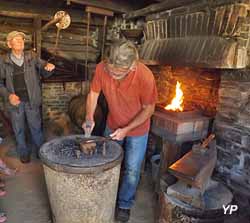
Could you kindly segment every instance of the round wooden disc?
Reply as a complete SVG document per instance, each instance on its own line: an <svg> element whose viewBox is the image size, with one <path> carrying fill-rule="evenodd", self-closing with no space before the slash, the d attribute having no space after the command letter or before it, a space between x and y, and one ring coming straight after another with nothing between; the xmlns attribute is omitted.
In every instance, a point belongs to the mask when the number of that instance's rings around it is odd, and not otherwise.
<svg viewBox="0 0 250 223"><path fill-rule="evenodd" d="M55 19L59 17L63 16L61 20L57 23L56 24L57 28L60 29L64 29L68 28L71 22L71 20L70 16L67 12L63 11L58 11L54 16Z"/></svg>

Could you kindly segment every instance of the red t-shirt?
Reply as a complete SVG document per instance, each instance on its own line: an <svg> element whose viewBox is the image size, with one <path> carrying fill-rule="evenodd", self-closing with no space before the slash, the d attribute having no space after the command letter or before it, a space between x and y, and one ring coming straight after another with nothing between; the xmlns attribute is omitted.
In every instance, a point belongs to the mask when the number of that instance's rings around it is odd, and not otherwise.
<svg viewBox="0 0 250 223"><path fill-rule="evenodd" d="M143 105L155 104L157 99L157 91L154 77L151 71L143 64L139 62L134 70L129 73L125 78L121 80L117 80L112 77L105 68L105 64L102 62L97 65L94 77L91 84L91 90L98 93L102 90L108 104L109 110L107 122L109 128L113 130L124 127L130 123L141 110ZM149 130L150 126L150 119L147 119L144 123L135 128L128 133L128 136L138 136L146 134Z"/></svg>

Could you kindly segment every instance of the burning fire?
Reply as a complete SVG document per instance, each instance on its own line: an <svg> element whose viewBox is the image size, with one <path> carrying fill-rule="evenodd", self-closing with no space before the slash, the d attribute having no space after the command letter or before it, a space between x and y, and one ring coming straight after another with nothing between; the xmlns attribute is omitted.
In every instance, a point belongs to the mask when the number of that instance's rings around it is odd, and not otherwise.
<svg viewBox="0 0 250 223"><path fill-rule="evenodd" d="M183 111L184 107L182 104L183 104L183 98L184 100L183 91L181 89L181 85L177 80L176 89L175 97L172 99L171 104L170 104L166 106L165 107L166 110L179 111Z"/></svg>

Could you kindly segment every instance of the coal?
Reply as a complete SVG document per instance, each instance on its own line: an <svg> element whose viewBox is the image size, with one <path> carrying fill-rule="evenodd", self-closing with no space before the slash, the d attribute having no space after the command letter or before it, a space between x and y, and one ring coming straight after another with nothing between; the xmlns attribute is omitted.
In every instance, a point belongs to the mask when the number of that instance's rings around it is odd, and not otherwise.
<svg viewBox="0 0 250 223"><path fill-rule="evenodd" d="M114 161L118 159L122 156L120 149L117 149L117 143L111 140L105 141L99 139L103 137L90 137L91 140L93 140L95 147L94 152L90 153L84 153L81 148L80 144L88 139L82 135L73 135L75 136L70 136L58 138L51 141L43 145L40 151L41 159L46 163L48 163L53 166L54 165L58 166L59 165L63 167L65 166L75 168L73 167L82 168L91 168L100 167L106 164L110 164Z"/></svg>

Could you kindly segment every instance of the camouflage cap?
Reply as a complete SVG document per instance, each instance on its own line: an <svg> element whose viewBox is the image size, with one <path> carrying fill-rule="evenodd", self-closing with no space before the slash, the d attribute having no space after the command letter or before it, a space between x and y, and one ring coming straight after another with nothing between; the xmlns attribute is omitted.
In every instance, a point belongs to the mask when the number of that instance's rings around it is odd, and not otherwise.
<svg viewBox="0 0 250 223"><path fill-rule="evenodd" d="M11 40L15 37L18 36L22 36L25 40L26 36L23 32L15 31L13 31L9 33L8 34L6 38L6 40L7 42Z"/></svg>
<svg viewBox="0 0 250 223"><path fill-rule="evenodd" d="M111 45L111 46L108 58L108 63L113 65L117 67L121 67L130 68L132 65L134 61L138 60L139 56L138 57L138 52L134 44L130 41L124 40L120 40Z"/></svg>

